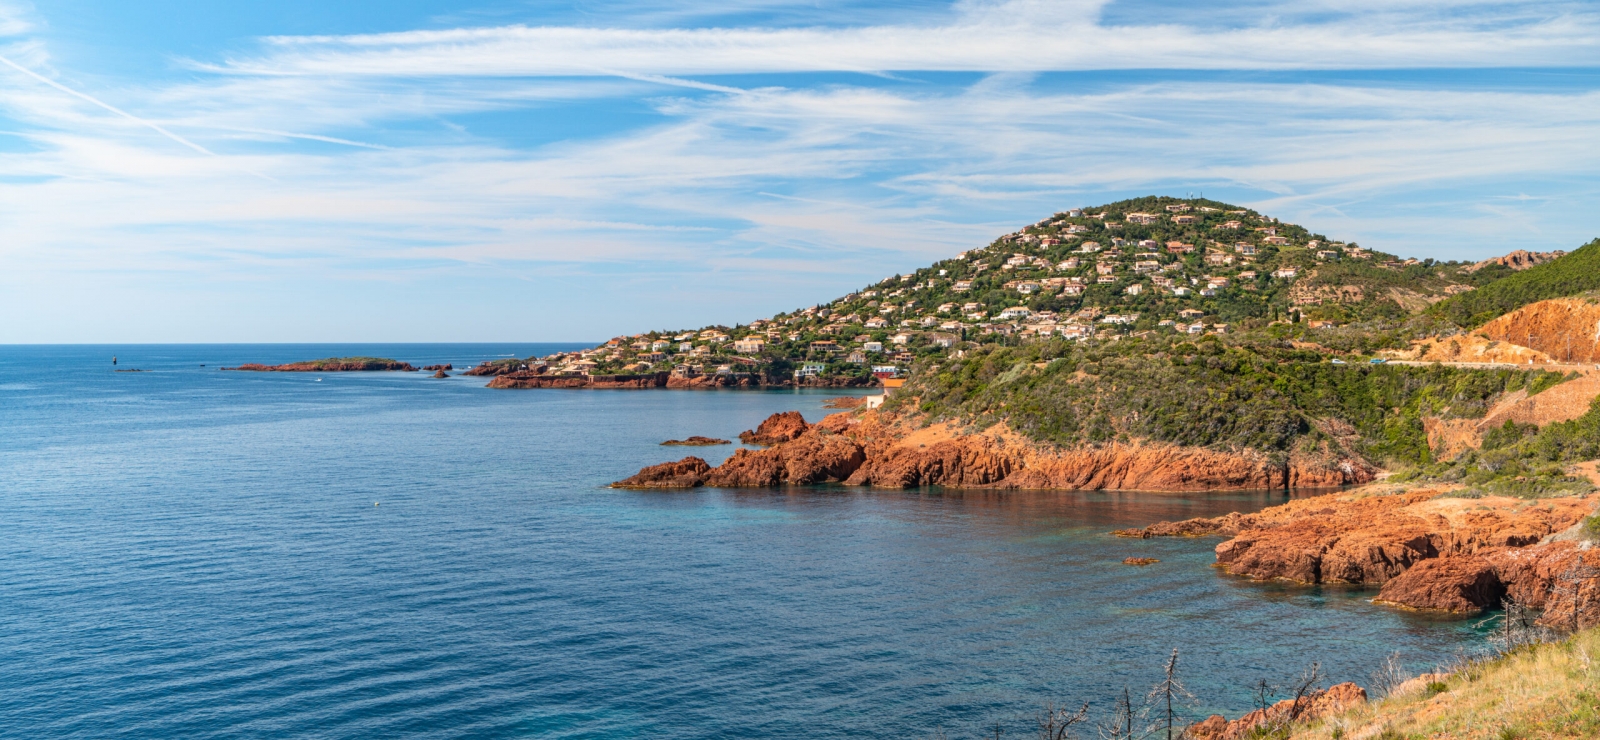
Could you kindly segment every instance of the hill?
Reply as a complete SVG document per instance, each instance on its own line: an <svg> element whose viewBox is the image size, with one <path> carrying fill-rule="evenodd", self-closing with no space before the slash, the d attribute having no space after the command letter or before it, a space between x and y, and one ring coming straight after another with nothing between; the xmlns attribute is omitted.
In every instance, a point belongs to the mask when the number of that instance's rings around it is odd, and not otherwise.
<svg viewBox="0 0 1600 740"><path fill-rule="evenodd" d="M1512 273L1509 267L1400 258L1339 241L1249 209L1211 200L1148 197L1065 211L1002 236L986 246L871 285L827 303L731 326L651 332L616 338L592 350L510 363L503 370L544 365L550 372L603 374L669 372L682 376L720 374L751 377L757 384L812 383L843 385L871 382L873 372L904 372L915 364L989 344L1014 345L1040 338L1107 339L1149 332L1188 336L1248 331L1279 322L1311 332L1354 323L1365 328L1343 339L1336 333L1326 338L1352 351L1404 344L1405 337L1381 334L1431 304L1497 281Z"/></svg>

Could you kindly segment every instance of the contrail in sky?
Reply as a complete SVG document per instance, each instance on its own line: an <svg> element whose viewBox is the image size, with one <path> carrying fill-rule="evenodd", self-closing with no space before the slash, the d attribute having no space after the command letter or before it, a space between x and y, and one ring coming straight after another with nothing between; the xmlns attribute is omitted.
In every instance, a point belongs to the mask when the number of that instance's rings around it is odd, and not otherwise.
<svg viewBox="0 0 1600 740"><path fill-rule="evenodd" d="M86 94L79 92L15 63L4 56L0 56L0 62L56 89L88 102L147 127L178 143L182 144L200 153L211 156L217 155L201 146L173 133L154 123L140 118Z"/></svg>

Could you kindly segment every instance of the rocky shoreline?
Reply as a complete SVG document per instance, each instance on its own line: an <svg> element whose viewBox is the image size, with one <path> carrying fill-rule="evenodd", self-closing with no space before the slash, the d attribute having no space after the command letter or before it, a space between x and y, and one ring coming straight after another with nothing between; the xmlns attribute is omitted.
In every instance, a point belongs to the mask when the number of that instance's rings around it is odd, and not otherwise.
<svg viewBox="0 0 1600 740"><path fill-rule="evenodd" d="M787 484L839 483L883 488L948 487L1016 489L1140 490L1180 491L1338 487L1372 481L1378 472L1362 461L1331 456L1293 456L1281 462L1250 451L1230 452L1152 443L1123 443L1062 449L1037 444L999 425L984 431L965 431L946 424L924 427L875 411L834 413L815 424L807 424L796 411L775 415L739 437L743 443L768 446L761 450L742 449L716 468L695 457L649 467L612 486L620 488L765 487Z"/></svg>
<svg viewBox="0 0 1600 740"><path fill-rule="evenodd" d="M1595 514L1600 495L1529 500L1509 497L1459 498L1454 487L1431 487L1408 490L1379 485L1345 493L1293 501L1255 513L1160 523L1145 528L1115 532L1123 537L1216 536L1228 538L1215 547L1216 567L1228 573L1257 580L1281 580L1306 584L1342 583L1380 588L1373 602L1402 608L1464 614L1498 608L1507 597L1528 608L1543 610L1541 624L1579 629L1600 623L1600 550L1591 548L1583 529L1585 520Z"/></svg>
<svg viewBox="0 0 1600 740"><path fill-rule="evenodd" d="M1374 602L1403 608L1454 613L1475 613L1496 608L1507 598L1542 612L1545 624L1576 628L1600 624L1600 548L1590 548L1583 526L1600 504L1600 496L1534 499L1493 496L1464 497L1455 485L1407 488L1380 483L1296 500L1255 513L1163 523L1113 533L1123 537L1219 537L1215 567L1239 577L1313 584L1339 583L1378 588ZM876 411L834 413L811 425L796 412L774 414L739 440L764 449L740 449L717 467L695 456L647 467L612 487L627 489L742 488L832 483L898 489L926 486L1004 489L1147 490L1179 491L1324 488L1373 483L1378 471L1355 459L1292 457L1277 464L1248 451L1232 453L1154 444L1117 444L1070 449L1049 448L998 427L982 431L959 430L946 425L921 426Z"/></svg>

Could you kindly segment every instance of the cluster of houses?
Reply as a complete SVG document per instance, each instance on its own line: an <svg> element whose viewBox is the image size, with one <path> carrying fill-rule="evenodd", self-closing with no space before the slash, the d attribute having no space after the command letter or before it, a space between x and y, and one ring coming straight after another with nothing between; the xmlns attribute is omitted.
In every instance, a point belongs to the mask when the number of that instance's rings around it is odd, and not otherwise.
<svg viewBox="0 0 1600 740"><path fill-rule="evenodd" d="M1133 330L1164 330L1188 334L1227 333L1228 325L1205 321L1204 300L1270 289L1299 280L1322 262L1371 258L1374 254L1353 245L1323 242L1300 229L1245 210L1227 210L1181 201L1133 212L1070 210L1002 237L987 248L966 252L911 274L895 276L830 303L751 322L745 326L616 338L601 347L559 357L558 369L581 372L601 366L636 371L669 369L682 374L747 371L781 356L797 362L796 374L805 378L845 364L881 377L896 375L922 352L960 351L962 343L1006 336L1033 338L1056 336L1082 340L1119 335ZM1066 310L1032 308L1043 305Z"/></svg>

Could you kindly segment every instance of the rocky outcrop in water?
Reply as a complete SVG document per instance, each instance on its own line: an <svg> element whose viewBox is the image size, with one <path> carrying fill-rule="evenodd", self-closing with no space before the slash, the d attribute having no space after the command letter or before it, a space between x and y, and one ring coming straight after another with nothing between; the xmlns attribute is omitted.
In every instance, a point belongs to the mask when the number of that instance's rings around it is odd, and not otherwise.
<svg viewBox="0 0 1600 740"><path fill-rule="evenodd" d="M663 446L711 446L731 444L730 440L726 440L696 435L682 440L669 440L659 443Z"/></svg>
<svg viewBox="0 0 1600 740"><path fill-rule="evenodd" d="M438 364L423 366L422 371L448 371L453 370L453 365L448 363L444 364Z"/></svg>
<svg viewBox="0 0 1600 740"><path fill-rule="evenodd" d="M335 358L331 359L307 361L277 365L250 363L231 368L225 367L220 369L227 371L283 372L351 372L374 371L403 371L410 372L418 370L408 363L382 358Z"/></svg>
<svg viewBox="0 0 1600 740"><path fill-rule="evenodd" d="M439 368L432 377L436 379L443 379L451 377L445 370Z"/></svg>
<svg viewBox="0 0 1600 740"><path fill-rule="evenodd" d="M703 459L691 456L675 462L664 463L644 468L632 477L612 484L613 488L636 489L654 489L693 488L704 484L705 476L712 469Z"/></svg>

